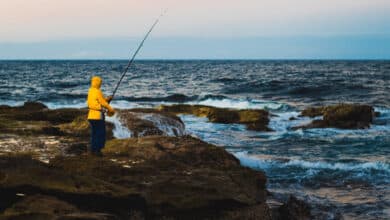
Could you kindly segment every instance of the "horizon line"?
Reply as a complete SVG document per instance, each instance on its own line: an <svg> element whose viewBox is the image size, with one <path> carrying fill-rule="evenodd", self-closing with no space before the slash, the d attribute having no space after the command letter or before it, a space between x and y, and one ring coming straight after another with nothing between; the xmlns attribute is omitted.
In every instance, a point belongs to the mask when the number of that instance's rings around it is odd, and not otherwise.
<svg viewBox="0 0 390 220"><path fill-rule="evenodd" d="M136 61L194 61L390 61L390 58L143 58L139 59L134 60ZM29 58L15 59L11 58L9 59L0 59L0 62L5 61L127 61L130 59L124 58L89 58L83 59L73 58L75 59L61 58L57 59L51 58Z"/></svg>

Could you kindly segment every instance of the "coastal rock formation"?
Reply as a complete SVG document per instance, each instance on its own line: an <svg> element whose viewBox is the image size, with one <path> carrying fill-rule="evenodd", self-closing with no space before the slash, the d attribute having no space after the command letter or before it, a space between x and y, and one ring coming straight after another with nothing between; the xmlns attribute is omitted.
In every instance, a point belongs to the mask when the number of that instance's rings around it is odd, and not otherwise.
<svg viewBox="0 0 390 220"><path fill-rule="evenodd" d="M181 119L175 115L170 113L163 112L153 109L132 109L130 110L119 110L117 116L122 123L132 132L132 137L140 137L157 135L170 136L181 136L185 135L185 126Z"/></svg>
<svg viewBox="0 0 390 220"><path fill-rule="evenodd" d="M190 105L180 104L178 105L173 105L169 106L163 105L159 107L159 110L163 112L168 112L176 114L191 114L200 117L207 117L210 122L230 124L231 123L237 123L246 125L249 130L264 131L272 131L268 126L270 116L268 112L264 110L240 110L221 108L214 107L201 105Z"/></svg>
<svg viewBox="0 0 390 220"><path fill-rule="evenodd" d="M295 197L294 196L290 196L286 203L285 203L278 208L274 211L273 212L273 219L278 220L309 220L314 218L311 214L310 208L308 204L301 200L299 200Z"/></svg>
<svg viewBox="0 0 390 220"><path fill-rule="evenodd" d="M13 217L54 216L61 217L84 213L84 215L113 216L119 219L130 219L134 214L141 218L158 219L164 218L173 219L191 218L196 219L206 218L221 219L241 219L246 216L253 216L262 219L271 219L271 215L266 204L265 175L261 172L242 167L237 159L223 149L206 143L188 136L179 138L156 136L152 137L122 140L111 140L104 152L104 158L83 156L69 157L58 157L52 160L49 165L38 162L26 156L0 156L0 192L2 217ZM46 205L39 205L40 201L47 201ZM23 209L19 207L28 207Z"/></svg>
<svg viewBox="0 0 390 220"><path fill-rule="evenodd" d="M118 110L118 117L132 132L144 137L124 139L113 139L111 131L115 125L108 124L110 134L102 157L89 156L85 154L89 138L88 123L86 119L86 109L61 109L51 110L39 103L28 103L20 107L0 106L0 219L224 219L274 219L285 210L271 211L267 203L266 178L265 173L241 166L239 160L222 148L184 134L184 125L180 118L172 113L155 109ZM259 113L243 110L240 114L228 109L230 117L237 117L243 122L248 122L252 119L260 118ZM223 119L216 116L210 111L210 117L218 121ZM234 121L228 117L222 121Z"/></svg>
<svg viewBox="0 0 390 220"><path fill-rule="evenodd" d="M337 105L322 107L314 107L303 110L301 116L312 117L323 116L323 119L315 120L310 123L311 124L295 127L292 129L297 129L304 128L302 129L314 128L326 128L330 127L344 129L362 129L369 128L375 116L374 108L370 106L366 105L350 104L341 104Z"/></svg>
<svg viewBox="0 0 390 220"><path fill-rule="evenodd" d="M41 103L35 102L26 102L23 106L17 107L4 106L0 106L0 131L3 133L10 133L24 135L48 134L53 135L65 135L61 132L60 125L70 123L77 118L86 115L87 109L59 109L51 110Z"/></svg>

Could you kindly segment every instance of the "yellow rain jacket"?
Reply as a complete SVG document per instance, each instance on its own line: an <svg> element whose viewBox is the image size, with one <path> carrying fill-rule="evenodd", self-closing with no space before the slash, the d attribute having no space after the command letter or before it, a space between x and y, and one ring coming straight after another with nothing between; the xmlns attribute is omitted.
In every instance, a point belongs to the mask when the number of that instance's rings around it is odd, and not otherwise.
<svg viewBox="0 0 390 220"><path fill-rule="evenodd" d="M109 105L106 98L105 99L102 92L100 89L102 82L101 78L96 76L93 76L91 82L91 88L89 89L87 101L88 106L89 110L88 117L89 120L102 120L103 108L107 109L109 113L110 112L113 113L114 109Z"/></svg>

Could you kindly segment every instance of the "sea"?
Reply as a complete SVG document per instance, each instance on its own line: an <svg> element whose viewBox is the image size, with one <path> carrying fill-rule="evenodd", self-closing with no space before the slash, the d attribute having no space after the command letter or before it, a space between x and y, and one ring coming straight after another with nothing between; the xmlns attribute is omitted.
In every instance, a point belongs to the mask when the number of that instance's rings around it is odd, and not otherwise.
<svg viewBox="0 0 390 220"><path fill-rule="evenodd" d="M121 84L113 102L113 107L124 109L143 107L155 107L162 104L168 105L178 103L207 105L226 108L245 109L266 109L272 113L269 126L274 132L263 132L247 131L244 125L211 123L207 119L186 115L180 116L186 126L186 132L208 142L224 148L236 156L244 166L265 171L268 179L267 186L274 197L285 198L292 194L311 205L313 214L316 219L390 219L390 61L308 60L141 60L135 62ZM90 83L91 76L97 75L102 77L103 81L102 89L105 95L110 95L127 63L127 60L80 60L70 61L56 60L12 61L0 61L0 105L20 106L26 101L39 101L54 109L66 107L86 108L86 96ZM299 116L301 110L307 107L329 105L340 103L358 103L372 105L380 114L369 129L361 130L344 130L332 128L303 130L291 130L293 126L309 123L312 119ZM288 120L294 116L299 120Z"/></svg>

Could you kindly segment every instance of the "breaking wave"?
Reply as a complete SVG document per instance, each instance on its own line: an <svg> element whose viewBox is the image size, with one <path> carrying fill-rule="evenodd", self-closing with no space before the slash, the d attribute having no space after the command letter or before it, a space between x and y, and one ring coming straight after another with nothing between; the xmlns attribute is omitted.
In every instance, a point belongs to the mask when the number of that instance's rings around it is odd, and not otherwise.
<svg viewBox="0 0 390 220"><path fill-rule="evenodd" d="M213 98L209 98L204 100L188 103L191 104L196 104L205 105L224 108L246 109L260 109L275 110L279 110L286 109L289 107L286 105L281 103L269 101L259 100L237 99L222 98L222 99Z"/></svg>
<svg viewBox="0 0 390 220"><path fill-rule="evenodd" d="M169 118L162 115L156 114L144 114L140 117L153 123L158 129L164 133L164 136L184 136L186 133L184 124L179 122L180 121L173 120Z"/></svg>
<svg viewBox="0 0 390 220"><path fill-rule="evenodd" d="M381 171L390 176L390 164L386 162L381 161L369 162L359 162L341 163L339 162L333 163L321 161L313 162L315 161L308 161L296 159L279 158L271 159L265 159L258 157L250 155L246 152L237 152L233 154L240 160L242 165L256 169L260 169L267 170L271 168L284 168L291 167L309 169L339 170L342 171L359 171L366 170L377 171Z"/></svg>

